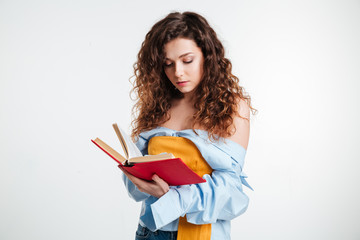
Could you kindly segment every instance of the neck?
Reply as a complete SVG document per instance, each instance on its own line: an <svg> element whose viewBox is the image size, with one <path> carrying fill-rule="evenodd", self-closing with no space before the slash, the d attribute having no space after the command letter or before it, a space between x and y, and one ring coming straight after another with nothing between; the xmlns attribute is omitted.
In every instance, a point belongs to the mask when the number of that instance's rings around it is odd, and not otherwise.
<svg viewBox="0 0 360 240"><path fill-rule="evenodd" d="M177 108L179 107L187 109L192 109L194 108L195 100L194 95L189 93L185 94L184 94L182 98L177 99L173 99L172 102L172 106Z"/></svg>
<svg viewBox="0 0 360 240"><path fill-rule="evenodd" d="M195 100L193 92L189 92L191 93L186 93L184 94L184 98L181 99L181 101L187 104L189 104L193 106L195 102Z"/></svg>

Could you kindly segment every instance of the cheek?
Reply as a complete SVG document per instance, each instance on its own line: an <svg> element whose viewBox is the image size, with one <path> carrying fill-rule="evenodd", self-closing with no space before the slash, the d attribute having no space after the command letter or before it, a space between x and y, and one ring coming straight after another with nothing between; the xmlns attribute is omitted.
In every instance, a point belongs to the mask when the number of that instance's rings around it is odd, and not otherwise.
<svg viewBox="0 0 360 240"><path fill-rule="evenodd" d="M191 71L192 75L198 77L196 78L201 78L203 74L203 70L202 65L198 64L199 65L194 66Z"/></svg>
<svg viewBox="0 0 360 240"><path fill-rule="evenodd" d="M172 69L164 69L165 74L170 81L173 81L173 77L174 75L171 70Z"/></svg>
<svg viewBox="0 0 360 240"><path fill-rule="evenodd" d="M170 73L169 69L166 69L165 67L164 71L165 75L170 79Z"/></svg>

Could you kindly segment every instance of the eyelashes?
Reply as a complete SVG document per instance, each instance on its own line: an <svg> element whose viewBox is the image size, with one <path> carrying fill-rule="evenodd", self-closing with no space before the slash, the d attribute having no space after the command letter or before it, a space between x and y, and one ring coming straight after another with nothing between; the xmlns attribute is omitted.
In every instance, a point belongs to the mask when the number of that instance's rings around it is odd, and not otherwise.
<svg viewBox="0 0 360 240"><path fill-rule="evenodd" d="M166 63L165 61L164 66L165 67L170 67L174 65L174 63ZM189 64L193 62L193 59L185 61L182 62L185 64Z"/></svg>

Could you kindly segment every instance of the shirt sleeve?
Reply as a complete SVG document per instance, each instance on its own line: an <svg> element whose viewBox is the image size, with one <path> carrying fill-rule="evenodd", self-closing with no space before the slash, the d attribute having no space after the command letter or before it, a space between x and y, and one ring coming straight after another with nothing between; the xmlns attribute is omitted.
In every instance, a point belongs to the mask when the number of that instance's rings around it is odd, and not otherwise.
<svg viewBox="0 0 360 240"><path fill-rule="evenodd" d="M128 195L137 202L146 200L150 195L146 193L140 191L129 179L124 173L122 177L123 179L123 181L128 192ZM147 142L144 138L140 137L136 143L137 146L143 155L147 154Z"/></svg>
<svg viewBox="0 0 360 240"><path fill-rule="evenodd" d="M248 206L249 200L247 196L243 191L241 177L241 166L232 158L232 169L224 169L214 170L211 175L204 175L205 183L173 187L164 195L151 205L152 214L154 223L157 229L162 227L182 216L186 216L188 222L195 224L201 224L214 223L218 220L230 220L240 215L245 212Z"/></svg>

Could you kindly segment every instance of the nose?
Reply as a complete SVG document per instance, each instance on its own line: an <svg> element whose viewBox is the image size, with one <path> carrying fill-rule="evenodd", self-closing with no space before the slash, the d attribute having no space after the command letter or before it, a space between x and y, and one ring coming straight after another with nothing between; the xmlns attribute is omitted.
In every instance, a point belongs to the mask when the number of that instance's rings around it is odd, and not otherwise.
<svg viewBox="0 0 360 240"><path fill-rule="evenodd" d="M184 72L183 66L180 64L175 64L175 75L176 77L180 77L183 76Z"/></svg>

